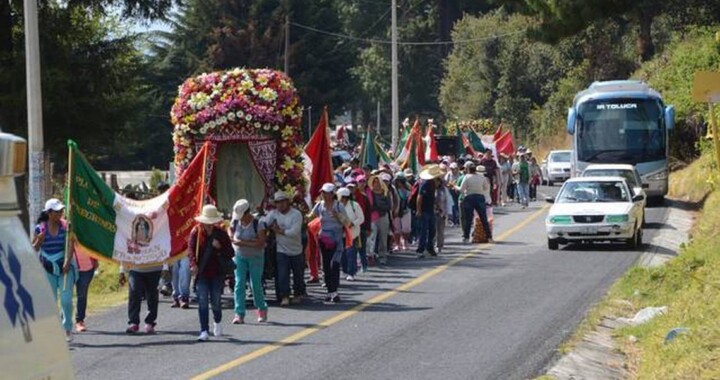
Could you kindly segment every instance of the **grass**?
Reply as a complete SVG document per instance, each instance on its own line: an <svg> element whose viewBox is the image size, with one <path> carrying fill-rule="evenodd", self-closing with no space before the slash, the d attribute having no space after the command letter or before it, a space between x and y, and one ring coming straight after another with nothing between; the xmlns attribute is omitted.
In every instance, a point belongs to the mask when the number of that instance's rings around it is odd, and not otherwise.
<svg viewBox="0 0 720 380"><path fill-rule="evenodd" d="M101 263L90 286L88 297L88 314L93 315L118 305L125 303L128 295L126 287L120 287L118 283L118 277L119 269L118 265L107 263Z"/></svg>
<svg viewBox="0 0 720 380"><path fill-rule="evenodd" d="M602 317L630 317L643 308L650 306L668 306L668 313L640 326L623 328L615 332L617 347L627 356L626 366L633 379L720 379L720 217L720 191L711 192L705 180L709 173L708 158L704 158L671 176L671 186L675 197L691 201L706 200L694 231L692 241L682 247L679 257L662 267L654 268L633 267L628 273L612 286L607 297L591 310L574 335L560 348L566 353L601 321ZM687 332L678 336L671 342L665 343L666 334L675 327L688 328Z"/></svg>
<svg viewBox="0 0 720 380"><path fill-rule="evenodd" d="M712 154L705 154L699 159L695 161L683 169L678 171L672 172L670 176L669 196L678 199L689 202L701 202L711 190L710 184L708 182L708 172L713 162Z"/></svg>

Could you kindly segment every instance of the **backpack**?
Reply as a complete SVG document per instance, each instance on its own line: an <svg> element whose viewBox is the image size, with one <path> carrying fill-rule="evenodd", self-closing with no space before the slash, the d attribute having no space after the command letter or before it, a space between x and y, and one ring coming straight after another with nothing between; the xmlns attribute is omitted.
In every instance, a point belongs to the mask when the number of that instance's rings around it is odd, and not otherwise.
<svg viewBox="0 0 720 380"><path fill-rule="evenodd" d="M422 182L418 181L412 186L410 194L408 198L408 207L411 211L415 212L416 211L417 203L417 199L421 183Z"/></svg>

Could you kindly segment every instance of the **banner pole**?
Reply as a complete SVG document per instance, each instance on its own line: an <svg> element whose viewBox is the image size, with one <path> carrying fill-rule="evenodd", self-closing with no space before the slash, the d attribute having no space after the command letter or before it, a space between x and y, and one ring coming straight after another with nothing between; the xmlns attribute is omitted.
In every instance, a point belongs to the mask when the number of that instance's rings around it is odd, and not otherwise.
<svg viewBox="0 0 720 380"><path fill-rule="evenodd" d="M200 200L199 205L199 212L201 212L204 205L206 196L205 192L206 176L207 163L207 159L209 148L209 141L206 141L203 147L203 166L201 178ZM196 240L195 253L195 258L197 261L200 249L200 244L202 228L201 229L198 224L198 231Z"/></svg>
<svg viewBox="0 0 720 380"><path fill-rule="evenodd" d="M72 256L72 250L73 246L72 242L74 239L73 233L72 212L72 183L74 175L74 156L73 152L74 146L74 142L68 142L68 171L66 183L67 188L66 211L67 229L66 233L65 252L63 268L65 268L69 262ZM67 286L67 271L63 275L63 290L65 290Z"/></svg>

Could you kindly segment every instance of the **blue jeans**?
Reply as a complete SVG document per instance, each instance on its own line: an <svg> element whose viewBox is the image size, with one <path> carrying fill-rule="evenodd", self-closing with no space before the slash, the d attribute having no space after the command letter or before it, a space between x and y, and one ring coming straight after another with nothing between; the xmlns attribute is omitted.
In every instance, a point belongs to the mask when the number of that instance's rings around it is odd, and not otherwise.
<svg viewBox="0 0 720 380"><path fill-rule="evenodd" d="M305 295L304 269L304 257L302 254L291 256L277 251L277 267L276 286L278 299L282 299L284 297L289 297L290 293L290 277L291 271L293 278L293 288L295 296Z"/></svg>
<svg viewBox="0 0 720 380"><path fill-rule="evenodd" d="M266 311L268 308L263 292L262 277L264 269L264 255L254 256L241 256L236 252L234 260L236 264L235 277L234 299L235 307L235 314L245 317L246 311L246 284L248 273L250 278L250 283L253 296L253 301L256 308L261 311Z"/></svg>
<svg viewBox="0 0 720 380"><path fill-rule="evenodd" d="M353 246L345 250L343 257L342 264L342 268L343 272L351 276L355 276L357 272L357 256L358 250L354 243Z"/></svg>
<svg viewBox="0 0 720 380"><path fill-rule="evenodd" d="M61 274L57 275L46 273L50 286L51 290L56 301L58 298L58 293L60 293L60 302L62 314L62 325L65 331L71 331L73 322L72 317L73 310L72 305L73 287L75 280L74 273L71 269L66 275Z"/></svg>
<svg viewBox="0 0 720 380"><path fill-rule="evenodd" d="M76 322L83 322L85 318L87 305L87 296L90 284L94 276L95 270L94 269L87 271L78 271L78 281L76 282L77 308Z"/></svg>
<svg viewBox="0 0 720 380"><path fill-rule="evenodd" d="M190 295L190 281L191 275L189 265L189 258L185 257L175 262L171 267L172 273L172 286L173 292L172 296L174 300L187 302Z"/></svg>
<svg viewBox="0 0 720 380"><path fill-rule="evenodd" d="M469 239L470 231L474 218L474 211L478 214L488 239L492 239L492 233L489 226L486 208L486 201L484 195L478 194L472 194L465 196L463 202L464 217L463 220L463 239Z"/></svg>
<svg viewBox="0 0 720 380"><path fill-rule="evenodd" d="M435 214L431 212L423 212L419 218L420 230L419 232L418 253L422 253L426 250L433 250L434 245L435 233L436 229Z"/></svg>
<svg viewBox="0 0 720 380"><path fill-rule="evenodd" d="M220 323L222 319L221 298L221 294L223 287L223 276L216 276L211 278L199 276L196 281L196 289L198 300L198 310L201 328L201 331L209 331L209 306L211 306L215 323Z"/></svg>
<svg viewBox="0 0 720 380"><path fill-rule="evenodd" d="M527 206L528 206L529 202L529 183L522 183L522 182L518 184L518 195L519 201L522 205Z"/></svg>

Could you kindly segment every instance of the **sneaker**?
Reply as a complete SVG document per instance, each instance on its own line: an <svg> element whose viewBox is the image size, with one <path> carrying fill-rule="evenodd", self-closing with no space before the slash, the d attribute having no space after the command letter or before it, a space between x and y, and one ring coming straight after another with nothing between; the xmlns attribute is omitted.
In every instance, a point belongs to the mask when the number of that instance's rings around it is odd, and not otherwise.
<svg viewBox="0 0 720 380"><path fill-rule="evenodd" d="M151 335L155 334L154 324L145 324L145 333Z"/></svg>
<svg viewBox="0 0 720 380"><path fill-rule="evenodd" d="M165 285L163 285L160 289L159 291L162 296L167 297L171 296L172 292L172 290L169 286Z"/></svg>
<svg viewBox="0 0 720 380"><path fill-rule="evenodd" d="M307 282L307 284L316 284L320 282L319 278L313 277L311 277Z"/></svg>
<svg viewBox="0 0 720 380"><path fill-rule="evenodd" d="M180 303L180 308L183 309L189 309L189 304L188 300L182 300Z"/></svg>
<svg viewBox="0 0 720 380"><path fill-rule="evenodd" d="M81 333L86 331L87 330L85 325L84 322L85 321L77 321L75 327L76 332Z"/></svg>
<svg viewBox="0 0 720 380"><path fill-rule="evenodd" d="M335 303L336 303L336 304L341 302L341 300L339 296L340 295L335 295L333 298L332 296L330 302Z"/></svg>
<svg viewBox="0 0 720 380"><path fill-rule="evenodd" d="M434 250L430 250L428 251L429 255L434 257L438 255L436 251Z"/></svg>
<svg viewBox="0 0 720 380"><path fill-rule="evenodd" d="M70 343L71 341L72 343L73 339L72 331L68 330L66 332L66 342Z"/></svg>
<svg viewBox="0 0 720 380"><path fill-rule="evenodd" d="M387 263L387 258L383 257L382 256L379 260L380 265L386 265Z"/></svg>
<svg viewBox="0 0 720 380"><path fill-rule="evenodd" d="M244 324L244 316L238 315L236 314L233 320L232 319L232 324L238 325L243 324Z"/></svg>
<svg viewBox="0 0 720 380"><path fill-rule="evenodd" d="M134 334L139 332L139 325L137 324L130 324L126 331L127 334Z"/></svg>
<svg viewBox="0 0 720 380"><path fill-rule="evenodd" d="M467 238L463 238L462 241L463 244L469 244L469 239Z"/></svg>
<svg viewBox="0 0 720 380"><path fill-rule="evenodd" d="M290 302L294 305L298 305L302 303L303 301L303 296L301 295L297 295L292 298Z"/></svg>
<svg viewBox="0 0 720 380"><path fill-rule="evenodd" d="M289 306L290 302L290 301L289 297L283 297L280 304L281 307L285 307Z"/></svg>
<svg viewBox="0 0 720 380"><path fill-rule="evenodd" d="M267 322L267 310L258 310L258 317L257 322L259 323L263 323Z"/></svg>
<svg viewBox="0 0 720 380"><path fill-rule="evenodd" d="M423 259L427 256L426 255L424 251L422 252L418 252L417 254L417 258L419 259Z"/></svg>
<svg viewBox="0 0 720 380"><path fill-rule="evenodd" d="M346 282L347 281L351 282L355 280L354 276L350 275L349 274L346 278Z"/></svg>
<svg viewBox="0 0 720 380"><path fill-rule="evenodd" d="M202 331L197 339L197 340L201 342L205 342L209 340L209 335L207 331Z"/></svg>
<svg viewBox="0 0 720 380"><path fill-rule="evenodd" d="M180 301L176 299L176 301L175 299L171 305L171 308L179 308L180 306Z"/></svg>
<svg viewBox="0 0 720 380"><path fill-rule="evenodd" d="M213 325L213 336L218 337L222 336L222 324L220 323L215 322Z"/></svg>

